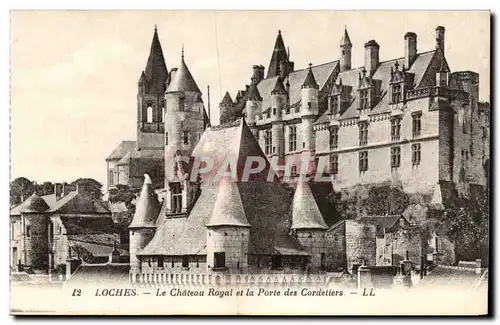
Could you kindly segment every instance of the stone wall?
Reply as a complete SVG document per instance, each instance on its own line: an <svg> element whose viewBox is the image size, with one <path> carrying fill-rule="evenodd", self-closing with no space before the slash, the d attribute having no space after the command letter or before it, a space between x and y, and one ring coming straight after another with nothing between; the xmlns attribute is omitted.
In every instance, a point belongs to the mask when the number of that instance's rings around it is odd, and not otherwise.
<svg viewBox="0 0 500 325"><path fill-rule="evenodd" d="M209 228L207 231L207 244L206 248L207 254L207 268L214 268L214 254L218 252L225 252L225 263L227 268L246 268L248 264L247 256L249 245L249 237L250 233L248 228L242 227L226 227Z"/></svg>
<svg viewBox="0 0 500 325"><path fill-rule="evenodd" d="M353 266L355 264L359 264L362 259L366 265L376 265L376 227L373 225L352 220L346 220L345 223L346 252L347 268L348 272L352 272Z"/></svg>

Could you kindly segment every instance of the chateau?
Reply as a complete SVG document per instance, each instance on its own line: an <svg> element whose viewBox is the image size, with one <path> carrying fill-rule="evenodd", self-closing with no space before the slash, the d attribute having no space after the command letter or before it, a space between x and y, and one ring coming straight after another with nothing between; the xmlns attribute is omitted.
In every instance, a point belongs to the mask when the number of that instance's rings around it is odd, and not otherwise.
<svg viewBox="0 0 500 325"><path fill-rule="evenodd" d="M404 57L382 61L379 57L379 44L373 39L364 44L365 58L364 67L351 67L352 44L346 29L340 44L338 60L296 70L279 31L266 76L264 66L254 65L250 85L238 93L234 102L228 92L220 104L220 125L210 127L199 89L182 55L179 67L167 73L156 28L147 65L139 80L137 141L120 145L108 159L108 185L125 184L135 187L144 180L130 229L130 278L132 282L210 282L214 278L232 281L276 281L275 274L320 274L337 270L353 272L361 265L394 264L394 255L385 251L390 232L411 226L416 220L400 216L374 219L366 216L344 220L329 197L332 192L344 194L348 189L359 185L388 184L422 196L421 204L441 207L452 187L465 196L473 185L486 186L489 160L489 104L478 102L478 74L469 71L451 72L445 57L445 28L437 27L435 48L425 52L417 52L417 34L405 33ZM236 181L223 177L219 179L212 174L198 174L194 162L200 162L205 156L216 160L212 169L217 170L229 159L236 161ZM265 161L265 168L247 181L242 180L243 167L248 157L258 157ZM288 169L293 177L320 173L329 177L330 182L283 181ZM404 259L420 261L421 251L410 248L416 244L406 240L406 247L399 250ZM163 180L165 186L160 201L154 191ZM313 157L313 164L300 166L304 154ZM277 176L269 183L268 172L274 168Z"/></svg>

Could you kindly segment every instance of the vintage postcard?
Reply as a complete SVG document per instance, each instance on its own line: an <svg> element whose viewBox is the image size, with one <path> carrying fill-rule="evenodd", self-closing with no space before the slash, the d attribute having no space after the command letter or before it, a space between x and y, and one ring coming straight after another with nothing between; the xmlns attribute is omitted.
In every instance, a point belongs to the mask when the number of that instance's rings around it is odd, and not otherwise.
<svg viewBox="0 0 500 325"><path fill-rule="evenodd" d="M11 11L11 97L10 252L10 312L15 315L483 315L489 314L490 122L490 11L332 11Z"/></svg>

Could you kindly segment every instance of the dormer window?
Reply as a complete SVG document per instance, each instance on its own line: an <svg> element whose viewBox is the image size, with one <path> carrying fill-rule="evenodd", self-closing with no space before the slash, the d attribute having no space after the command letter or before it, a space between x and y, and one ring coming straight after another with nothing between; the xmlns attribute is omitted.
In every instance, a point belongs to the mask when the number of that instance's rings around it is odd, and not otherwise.
<svg viewBox="0 0 500 325"><path fill-rule="evenodd" d="M330 112L333 116L334 115L338 113L338 108L339 96L336 95L331 97L330 108Z"/></svg>
<svg viewBox="0 0 500 325"><path fill-rule="evenodd" d="M361 110L365 110L369 108L369 90L367 89L363 90L360 90L360 106L359 106Z"/></svg>
<svg viewBox="0 0 500 325"><path fill-rule="evenodd" d="M364 121L359 123L359 144L360 146L364 146L367 145L368 133L368 122Z"/></svg>
<svg viewBox="0 0 500 325"><path fill-rule="evenodd" d="M338 148L338 132L339 128L336 126L331 128L330 129L330 137L329 142L330 146L330 150L333 150Z"/></svg>
<svg viewBox="0 0 500 325"><path fill-rule="evenodd" d="M395 84L393 85L392 86L392 103L398 103L402 101L402 88L401 84Z"/></svg>

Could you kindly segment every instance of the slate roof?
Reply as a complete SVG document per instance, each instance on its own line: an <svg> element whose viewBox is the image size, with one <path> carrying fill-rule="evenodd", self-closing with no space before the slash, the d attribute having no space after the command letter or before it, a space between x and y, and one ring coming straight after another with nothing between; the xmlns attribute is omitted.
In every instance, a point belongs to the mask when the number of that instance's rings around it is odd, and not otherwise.
<svg viewBox="0 0 500 325"><path fill-rule="evenodd" d="M232 105L234 104L232 99L229 93L229 92L226 91L226 92L220 104L227 104Z"/></svg>
<svg viewBox="0 0 500 325"><path fill-rule="evenodd" d="M35 193L32 194L32 195L21 204L18 210L19 212L24 213L39 213L44 212L50 209L50 208L46 202L39 196Z"/></svg>
<svg viewBox="0 0 500 325"><path fill-rule="evenodd" d="M76 191L72 191L58 200L56 200L55 195L51 194L40 197L48 205L49 209L42 212L46 213L76 214L111 214L107 206L103 201L95 200L86 193L79 193ZM18 215L23 211L23 206L28 200L15 207L11 210L10 215Z"/></svg>
<svg viewBox="0 0 500 325"><path fill-rule="evenodd" d="M118 160L120 159L131 150L137 147L137 142L135 141L122 141L111 153L106 159L106 161L113 160Z"/></svg>
<svg viewBox="0 0 500 325"><path fill-rule="evenodd" d="M360 217L355 221L365 222L376 225L377 227L377 235L384 235L384 230L393 227L397 221L401 218L405 219L408 224L409 224L408 220L402 215L395 215L391 216L366 216Z"/></svg>
<svg viewBox="0 0 500 325"><path fill-rule="evenodd" d="M192 153L192 157L200 159L208 157L214 160L214 166L211 173L203 174L200 175L202 179L209 180L216 176L216 172L228 161L232 162L236 168L237 179L242 179L246 158L250 156L263 158L266 162L266 166L262 172L250 175L249 179L267 179L268 173L267 171L271 168L261 148L243 119L239 118L234 121L212 127L206 129Z"/></svg>
<svg viewBox="0 0 500 325"><path fill-rule="evenodd" d="M117 166L124 165L129 165L130 163L131 156L131 152L129 152L123 156L117 163Z"/></svg>
<svg viewBox="0 0 500 325"><path fill-rule="evenodd" d="M200 93L201 92L196 83L184 60L184 58L182 55L181 63L174 76L167 88L166 92L189 91Z"/></svg>
<svg viewBox="0 0 500 325"><path fill-rule="evenodd" d="M150 178L148 175L144 175L145 180L139 197L136 203L136 207L134 215L132 221L129 226L129 229L149 227L154 228L160 209L160 205L158 201L156 193L152 190L152 183Z"/></svg>
<svg viewBox="0 0 500 325"><path fill-rule="evenodd" d="M303 69L301 70L296 70L290 73L287 78L290 85L290 105L298 104L301 100L301 87L305 79L309 69ZM315 79L319 86L320 91L323 89L334 71L338 66L339 61L338 60L315 66L312 66L312 72L314 75ZM263 110L268 109L271 105L270 99L271 93L276 83L277 77L272 77L260 81L257 86L260 95L262 96L263 100L262 106Z"/></svg>
<svg viewBox="0 0 500 325"><path fill-rule="evenodd" d="M237 185L228 178L223 178L219 184L219 188L218 193L210 219L207 226L228 226L250 227L250 225L246 217L241 197Z"/></svg>
<svg viewBox="0 0 500 325"><path fill-rule="evenodd" d="M391 76L390 72L396 61L402 66L405 57L401 57L387 61L381 62L373 75L373 79L381 81L380 91L381 89L380 99L376 105L370 110L369 115L379 114L380 113L389 112L389 85ZM410 68L406 72L414 74L414 83L413 87L428 87L427 80L435 80L435 72L430 71L429 67L435 55L436 50L419 53ZM348 108L341 112L340 119L344 119L355 118L359 116L357 91L358 85L358 77L364 68L362 67L340 72L336 80L342 79L342 85L348 86L352 86L352 91L351 95L352 101ZM327 110L314 122L317 124L326 123L330 121L329 111ZM442 60L436 60L440 64ZM432 78L428 77L430 75L434 76ZM437 67L441 66L436 63Z"/></svg>
<svg viewBox="0 0 500 325"><path fill-rule="evenodd" d="M288 54L286 50L280 29L278 32L270 62L268 68L267 78L274 77L278 75L280 70L280 63L285 62L289 62Z"/></svg>
<svg viewBox="0 0 500 325"><path fill-rule="evenodd" d="M153 94L158 94L163 95L165 91L166 87L166 83L168 78L168 72L163 53L156 28L155 28L149 55L144 73L145 78L147 86L147 92ZM141 79L143 79L142 74L141 75Z"/></svg>
<svg viewBox="0 0 500 325"><path fill-rule="evenodd" d="M325 222L309 186L306 182L299 181L294 194L292 206L292 229L329 229Z"/></svg>
<svg viewBox="0 0 500 325"><path fill-rule="evenodd" d="M346 45L351 45L352 47L352 44L346 28L345 28L343 37L341 39L340 44L341 46Z"/></svg>

